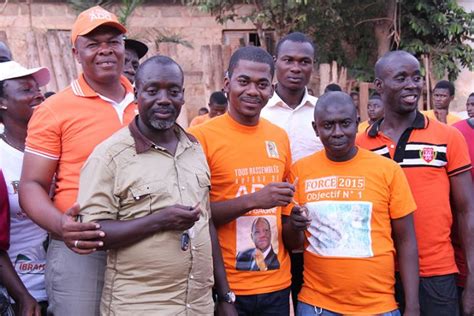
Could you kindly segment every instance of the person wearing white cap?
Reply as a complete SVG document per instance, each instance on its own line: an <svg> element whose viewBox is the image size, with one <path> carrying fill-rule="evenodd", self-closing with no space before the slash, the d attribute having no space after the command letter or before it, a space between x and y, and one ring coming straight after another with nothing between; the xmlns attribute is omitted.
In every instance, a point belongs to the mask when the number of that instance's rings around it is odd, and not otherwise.
<svg viewBox="0 0 474 316"><path fill-rule="evenodd" d="M134 101L133 88L130 83L122 74L124 63L124 43L123 38L126 28L120 23L115 15L96 5L81 13L77 18L71 30L72 52L84 71L71 85L48 99L34 112L28 127L22 176L20 180L20 203L30 218L50 233L51 239L47 254L47 264L45 278L49 302L48 313L56 315L79 316L91 316L98 315L104 277L106 254L102 251L94 251L104 243L96 239L104 235L98 223L81 223L74 220L80 206L76 203L80 170L85 161L96 146L132 120L136 112ZM53 178L55 178L54 195L52 202L48 194Z"/></svg>
<svg viewBox="0 0 474 316"><path fill-rule="evenodd" d="M19 315L39 315L40 308L33 300L39 301L45 314L47 305L47 296L45 288L44 275L46 260L47 233L26 216L19 205L18 196L18 186L20 178L24 152L24 147L27 131L27 125L32 115L34 108L40 105L45 100L39 88L47 84L51 78L48 68L40 68L28 69L13 61L0 63L0 120L4 125L4 130L0 137L0 168L3 173L8 194L8 201L0 201L9 205L10 231L10 246L8 250L8 256L14 269L5 269L4 252L0 256L1 270L16 272L22 281L15 286L8 289L13 301L15 312Z"/></svg>

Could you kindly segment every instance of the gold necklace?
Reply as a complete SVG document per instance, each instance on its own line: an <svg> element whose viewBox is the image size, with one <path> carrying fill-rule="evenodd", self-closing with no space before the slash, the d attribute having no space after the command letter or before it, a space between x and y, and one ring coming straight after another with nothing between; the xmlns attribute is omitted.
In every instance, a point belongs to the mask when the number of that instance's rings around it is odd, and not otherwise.
<svg viewBox="0 0 474 316"><path fill-rule="evenodd" d="M0 134L0 138L4 140L8 145L22 152L24 152L24 147L20 146L16 146L11 143L8 139L5 133L1 133L3 134Z"/></svg>

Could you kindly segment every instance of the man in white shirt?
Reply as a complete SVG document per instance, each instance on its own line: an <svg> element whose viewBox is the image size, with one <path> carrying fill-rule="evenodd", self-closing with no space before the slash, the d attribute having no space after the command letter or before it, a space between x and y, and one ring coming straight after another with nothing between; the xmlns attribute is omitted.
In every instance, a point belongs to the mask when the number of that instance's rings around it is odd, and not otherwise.
<svg viewBox="0 0 474 316"><path fill-rule="evenodd" d="M274 94L262 110L260 116L286 130L289 138L293 163L300 159L324 148L320 140L315 134L312 125L314 109L318 99L308 93L307 85L311 77L315 55L315 47L311 39L303 33L293 32L280 39L277 44L274 58L275 64L277 81ZM290 254L291 260L292 283L291 288L294 307L296 312L297 296L301 288L303 280L302 274L303 268L303 253L299 249Z"/></svg>
<svg viewBox="0 0 474 316"><path fill-rule="evenodd" d="M275 61L277 82L274 94L262 111L261 116L286 130L289 136L293 162L322 149L323 145L313 131L311 123L313 119L312 117L317 98L309 94L306 87L311 77L315 53L315 48L310 38L304 34L299 32L294 32L287 35L280 40L276 46Z"/></svg>

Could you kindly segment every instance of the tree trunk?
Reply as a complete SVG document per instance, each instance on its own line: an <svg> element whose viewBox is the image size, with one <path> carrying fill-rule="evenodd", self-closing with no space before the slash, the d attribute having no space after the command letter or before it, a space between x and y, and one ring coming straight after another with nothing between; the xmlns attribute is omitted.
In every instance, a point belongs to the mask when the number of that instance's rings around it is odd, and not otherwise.
<svg viewBox="0 0 474 316"><path fill-rule="evenodd" d="M374 32L375 38L377 42L377 53L379 59L381 57L390 50L392 39L394 35L394 26L396 22L396 11L397 7L396 0L387 0L385 7L385 16L383 16L381 20L376 22L374 26Z"/></svg>

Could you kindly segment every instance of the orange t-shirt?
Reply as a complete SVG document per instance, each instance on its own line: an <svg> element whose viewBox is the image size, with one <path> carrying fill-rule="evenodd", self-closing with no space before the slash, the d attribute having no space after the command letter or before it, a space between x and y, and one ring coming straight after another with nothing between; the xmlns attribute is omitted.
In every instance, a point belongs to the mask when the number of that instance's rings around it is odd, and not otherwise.
<svg viewBox="0 0 474 316"><path fill-rule="evenodd" d="M375 314L388 312L398 308L394 298L395 270L394 263L395 249L391 234L391 220L403 217L414 211L416 206L407 181L402 170L396 163L360 148L355 157L346 162L335 162L328 159L324 150L302 159L292 166L290 174L290 182L298 178L295 196L296 203L307 206L311 224L306 233L304 257L304 280L299 299L305 303L343 314L355 314L360 313ZM291 209L293 205L288 205L287 210Z"/></svg>
<svg viewBox="0 0 474 316"><path fill-rule="evenodd" d="M200 141L206 156L211 172L211 187L210 196L211 202L228 200L257 191L271 182L280 182L285 180L291 164L291 156L288 138L284 130L261 118L257 126L245 126L238 123L226 113L204 124L190 129L191 133ZM231 289L238 295L247 295L268 293L280 290L290 286L291 280L289 255L283 245L282 234L282 210L279 206L268 210L259 209L253 210L231 222L221 226L217 229L228 279ZM269 227L266 244L260 245L262 251L258 254L256 245L260 241L254 242L252 233L257 226Z"/></svg>
<svg viewBox="0 0 474 316"><path fill-rule="evenodd" d="M379 130L381 121L374 123L365 133L357 135L357 143L362 147L394 160L401 166L407 178L418 208L414 214L415 231L418 245L420 276L425 277L445 275L459 272L455 263L453 248L450 237L453 218L450 203L450 177L471 170L470 159L466 143L461 133L453 127L428 118L418 112L412 125L402 136L397 144Z"/></svg>
<svg viewBox="0 0 474 316"><path fill-rule="evenodd" d="M189 127L195 126L203 123L211 119L209 115L210 114L204 114L202 115L201 115L194 117L191 121L189 125Z"/></svg>
<svg viewBox="0 0 474 316"><path fill-rule="evenodd" d="M127 95L120 106L126 106L120 118L115 106L101 98L87 83L81 74L78 79L73 81L70 86L53 96L49 98L36 109L28 125L28 132L25 151L39 155L49 159L57 160L56 185L54 199L55 206L63 212L70 208L76 200L79 182L80 169L96 145L100 143L122 127L127 125L136 114L136 106L134 102L133 89L130 82L122 75L120 81L125 88Z"/></svg>
<svg viewBox="0 0 474 316"><path fill-rule="evenodd" d="M452 125L457 122L462 120L461 118L451 113L448 113L447 116L447 123L448 125ZM437 120L434 110L426 110L428 111L424 111L421 113L432 119Z"/></svg>
<svg viewBox="0 0 474 316"><path fill-rule="evenodd" d="M365 121L361 122L360 121L358 128L358 133L364 132L370 125L368 120Z"/></svg>

